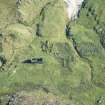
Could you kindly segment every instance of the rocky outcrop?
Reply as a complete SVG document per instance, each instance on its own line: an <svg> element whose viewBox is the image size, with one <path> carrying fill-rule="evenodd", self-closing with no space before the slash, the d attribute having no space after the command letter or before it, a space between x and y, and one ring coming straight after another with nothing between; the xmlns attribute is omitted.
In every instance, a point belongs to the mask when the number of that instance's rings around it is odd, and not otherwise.
<svg viewBox="0 0 105 105"><path fill-rule="evenodd" d="M68 17L70 20L73 20L77 18L79 14L81 6L84 0L64 0L66 4L67 8L66 6L67 9Z"/></svg>

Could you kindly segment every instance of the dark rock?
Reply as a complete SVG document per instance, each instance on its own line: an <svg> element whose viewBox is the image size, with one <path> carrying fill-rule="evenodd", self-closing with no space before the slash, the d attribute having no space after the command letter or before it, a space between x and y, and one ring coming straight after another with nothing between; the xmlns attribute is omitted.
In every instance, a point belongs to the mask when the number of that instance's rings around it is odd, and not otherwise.
<svg viewBox="0 0 105 105"><path fill-rule="evenodd" d="M4 56L0 56L0 67L4 66L6 63L6 58Z"/></svg>
<svg viewBox="0 0 105 105"><path fill-rule="evenodd" d="M18 105L18 95L14 94L10 96L10 98L6 104L7 105Z"/></svg>
<svg viewBox="0 0 105 105"><path fill-rule="evenodd" d="M103 47L105 48L105 34L102 34L100 37L100 41Z"/></svg>
<svg viewBox="0 0 105 105"><path fill-rule="evenodd" d="M39 24L37 24L36 27L37 27L36 31L36 35L40 37L42 36L42 28L41 30L42 26Z"/></svg>
<svg viewBox="0 0 105 105"><path fill-rule="evenodd" d="M71 31L69 26L67 24L65 28L66 36L67 38L71 38L73 35L73 33Z"/></svg>
<svg viewBox="0 0 105 105"><path fill-rule="evenodd" d="M105 105L105 96L98 96L96 99L95 105Z"/></svg>
<svg viewBox="0 0 105 105"><path fill-rule="evenodd" d="M22 63L33 64L43 64L43 59L41 58L31 58L33 59L28 59L23 61Z"/></svg>
<svg viewBox="0 0 105 105"><path fill-rule="evenodd" d="M47 39L44 43L44 41L41 41L41 47L42 51L47 53L51 53L53 49L53 43L50 43Z"/></svg>

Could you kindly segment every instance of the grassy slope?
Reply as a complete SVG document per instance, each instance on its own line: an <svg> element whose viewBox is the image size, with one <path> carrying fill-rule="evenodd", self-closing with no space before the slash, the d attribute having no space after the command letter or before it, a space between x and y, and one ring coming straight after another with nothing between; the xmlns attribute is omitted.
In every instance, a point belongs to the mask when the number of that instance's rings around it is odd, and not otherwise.
<svg viewBox="0 0 105 105"><path fill-rule="evenodd" d="M87 63L91 65L90 66L92 71L92 83L95 84L96 87L92 88L94 89L90 91L92 94L90 96L91 101L88 100L87 104L90 105L92 104L90 102L96 97L100 95L103 95L105 90L105 72L105 51L100 41L101 35L94 30L94 27L99 26L104 30L104 25L105 19L103 17L105 16L103 12L104 12L104 4L105 4L104 0L87 0L88 3L87 4L85 7L86 8L82 8L79 19L75 22L77 23L71 23L71 29L74 35L73 37L75 40L77 44L77 48L81 57L86 60ZM85 93L89 95L91 93L89 93L87 92ZM95 20L95 17L97 14L97 18ZM101 103L102 105L105 104L105 103ZM92 8L91 9L91 10L88 9ZM94 11L94 13L91 12ZM96 88L97 86L98 88L98 89ZM95 94L94 92L95 89Z"/></svg>
<svg viewBox="0 0 105 105"><path fill-rule="evenodd" d="M104 5L102 5L102 3L104 4L104 1L103 0L101 1L95 0L97 1L88 1L88 3L86 7L82 9L80 17L77 21L77 23L72 27L73 29L74 35L75 33L74 37L76 40L78 44L78 49L83 57L87 58L87 59L93 63L93 80L95 76L96 77L94 82L96 82L96 84L104 85L105 81L104 70L105 66L104 68L105 51L100 41L101 37L101 35L95 32L94 27L98 26L102 26L103 23L104 25L105 20L101 17L104 17L104 15L102 12L100 15L100 11L104 12ZM95 20L95 15L97 15L97 17ZM95 12L92 14L93 9ZM91 8L91 9L89 12L89 8ZM103 26L102 29L104 30ZM98 24L97 22L98 19ZM88 13L88 17L87 15ZM97 78L96 76L97 74Z"/></svg>
<svg viewBox="0 0 105 105"><path fill-rule="evenodd" d="M83 104L88 105L94 105L96 97L105 95L105 91L104 86L105 86L104 69L104 59L105 55L104 53L104 49L100 43L100 37L94 32L93 28L96 23L91 15L88 18L86 15L88 9L91 5L93 3L93 8L97 7L95 12L101 13L97 11L103 1L101 0L92 0L94 1L89 0L88 8L82 9L80 17L76 23L71 23L71 29L73 33L73 37L78 45L78 50L81 54L82 57L79 56L73 47L72 40L67 40L64 31L65 26L67 19L63 17L65 17L66 12L64 6L63 1L59 0L56 2L53 0L47 1L49 0L43 0L40 4L40 0L32 1L25 0L18 9L14 10L16 16L13 20L17 19L14 24L8 26L4 29L2 27L4 33L3 40L3 53L6 57L8 61L4 67L4 71L0 72L0 93L2 94L17 90L27 89L27 88L31 89L36 87L37 85L41 85L46 87L53 93L57 94L59 97L64 95L72 101L73 101L75 105L79 105ZM40 64L36 65L25 64L21 63L23 60L33 58L35 57L42 57L45 63L41 65ZM41 24L42 37L36 36L36 31L37 29L36 24ZM15 3L11 0L7 6L6 0L0 0L1 3L5 5L1 5L7 8L10 5L14 5L10 7L14 7ZM47 50L43 52L41 48L41 42L45 43L47 39L49 42ZM10 24L11 22L11 17L9 17L10 20L2 20L3 16L0 16L1 22L6 22ZM41 8L45 7L44 11L40 15ZM49 53L49 49L51 44L53 44L53 47ZM100 20L104 23L103 15L102 15ZM52 4L46 5L49 1ZM9 9L5 11L9 13ZM0 26L2 26L2 23L0 23ZM44 20L42 19L44 15ZM2 9L0 10L5 12Z"/></svg>

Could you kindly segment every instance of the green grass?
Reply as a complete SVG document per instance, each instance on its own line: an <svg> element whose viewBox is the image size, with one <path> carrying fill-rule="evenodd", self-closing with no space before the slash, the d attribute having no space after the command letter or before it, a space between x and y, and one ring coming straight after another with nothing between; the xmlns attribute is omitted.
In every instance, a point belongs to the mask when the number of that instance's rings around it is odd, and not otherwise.
<svg viewBox="0 0 105 105"><path fill-rule="evenodd" d="M105 4L103 0L92 0L94 1L88 0L87 8L82 8L80 16L76 21L70 23L72 33L77 45L78 52L74 49L72 40L67 39L65 33L65 26L67 21L66 16L66 12L64 4L61 0L56 1L52 0L48 1L49 0L32 0L30 1L24 0L21 5L17 9L14 0L9 0L9 3L5 0L0 0L0 11L3 11L0 15L0 29L3 33L2 44L3 50L2 48L1 53L7 58L7 62L3 68L5 69L0 72L0 95L14 92L18 91L26 90L26 94L31 94L27 91L35 91L36 87L40 85L46 87L51 91L49 96L56 97L51 95L51 94L55 94L63 100L61 105L66 105L64 101L71 103L75 105L96 105L96 97L103 96L105 95L105 66L104 62L105 56L105 50L100 42L100 36L95 32L93 28L97 25L97 22L92 15L88 10L92 6L98 16L100 16L100 25L104 28L104 14L100 15L100 11L104 8L104 4ZM27 59L35 58L36 57L42 57L44 64L25 64L21 62ZM36 34L37 28L36 24L40 24L41 28L42 36L38 37ZM36 95L46 96L46 94L41 91ZM44 52L41 47L43 43L46 44L48 40L47 47L44 45ZM43 7L44 9L40 15L40 13ZM90 16L87 16L88 11ZM103 103L100 105L104 105ZM80 54L79 56L78 51ZM7 18L8 15L8 20Z"/></svg>

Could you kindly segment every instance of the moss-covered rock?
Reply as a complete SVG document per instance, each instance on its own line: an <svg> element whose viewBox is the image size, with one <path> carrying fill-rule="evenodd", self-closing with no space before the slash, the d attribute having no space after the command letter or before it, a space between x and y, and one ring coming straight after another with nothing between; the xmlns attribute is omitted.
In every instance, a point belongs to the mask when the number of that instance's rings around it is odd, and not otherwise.
<svg viewBox="0 0 105 105"><path fill-rule="evenodd" d="M32 41L34 36L33 35L32 29L29 27L27 27L21 24L13 24L9 26L8 26L5 32L4 31L5 34L3 36L3 44L2 42L3 49L3 53L4 53L6 58L10 59L13 54L14 54L15 50L19 50L23 49L23 48L28 46Z"/></svg>
<svg viewBox="0 0 105 105"><path fill-rule="evenodd" d="M104 15L104 6L105 2L102 0L85 0L83 4L81 9L79 18L75 21L71 21L67 20L66 7L63 0L17 0L17 2L13 0L0 0L0 34L0 50L0 56L1 54L0 63L1 68L0 77L0 99L1 105L25 105L61 105L104 105L104 100L103 96L105 95L105 67L104 60L105 62L104 35L104 22L105 24ZM39 59L39 58L43 59L43 63L39 64L33 63L22 63L26 60ZM68 31L72 32L72 36L68 39L65 31L68 26Z"/></svg>

